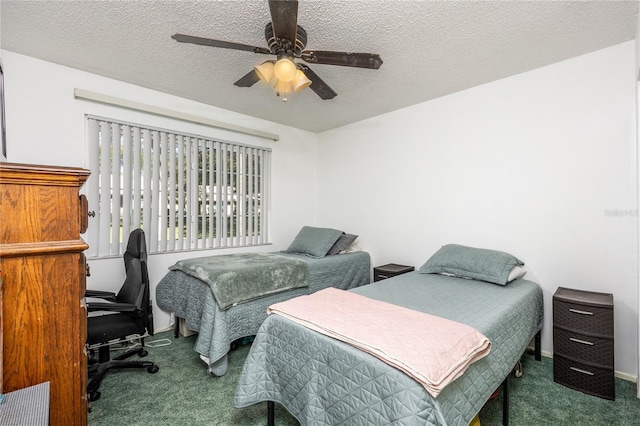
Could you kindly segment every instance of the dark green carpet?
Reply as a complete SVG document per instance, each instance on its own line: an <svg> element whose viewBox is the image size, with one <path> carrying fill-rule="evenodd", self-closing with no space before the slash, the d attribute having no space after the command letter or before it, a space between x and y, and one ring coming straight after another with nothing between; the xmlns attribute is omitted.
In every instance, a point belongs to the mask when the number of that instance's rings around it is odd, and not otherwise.
<svg viewBox="0 0 640 426"><path fill-rule="evenodd" d="M193 350L195 336L173 339L173 332L165 332L148 339L148 344L157 339L168 338L172 342L170 346L148 348L149 354L148 359L157 363L161 370L155 374L149 374L145 369L109 372L101 387L102 397L91 404L92 411L89 415L89 426L150 425L178 425L182 426L199 425L266 425L266 402L243 409L234 409L231 404L237 380L250 346L243 346L230 353L230 364L228 373L222 377L214 377L207 374L205 366ZM523 361L524 373L521 378L510 378L510 425L640 425L640 400L636 399L635 383L616 379L616 401L609 401L583 394L554 383L552 377L552 360L544 357L541 362L536 362L532 356L524 356ZM488 403L479 414L482 426L502 425L502 400L500 395ZM276 425L298 425L297 421L276 403Z"/></svg>

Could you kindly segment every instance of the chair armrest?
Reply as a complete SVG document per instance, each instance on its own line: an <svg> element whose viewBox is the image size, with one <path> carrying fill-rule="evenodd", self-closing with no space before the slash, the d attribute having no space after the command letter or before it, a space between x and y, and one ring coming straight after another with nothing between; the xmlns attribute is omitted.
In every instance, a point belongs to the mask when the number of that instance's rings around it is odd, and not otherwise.
<svg viewBox="0 0 640 426"><path fill-rule="evenodd" d="M140 310L134 304L124 303L98 302L89 302L86 304L88 312L102 311L119 312L135 312Z"/></svg>
<svg viewBox="0 0 640 426"><path fill-rule="evenodd" d="M115 298L116 294L112 292L97 290L86 290L85 293L85 297L91 297L103 299L107 300L111 300L115 301Z"/></svg>

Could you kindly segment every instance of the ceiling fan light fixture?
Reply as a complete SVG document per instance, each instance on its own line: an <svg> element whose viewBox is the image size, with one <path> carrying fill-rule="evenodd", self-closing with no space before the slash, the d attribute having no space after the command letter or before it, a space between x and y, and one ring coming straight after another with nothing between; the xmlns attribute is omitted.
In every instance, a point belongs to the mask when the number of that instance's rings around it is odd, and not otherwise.
<svg viewBox="0 0 640 426"><path fill-rule="evenodd" d="M312 81L308 79L306 75L299 69L298 69L296 73L296 76L293 82L293 86L294 92L298 92L308 87L312 84Z"/></svg>
<svg viewBox="0 0 640 426"><path fill-rule="evenodd" d="M274 88L277 94L277 95L281 97L282 101L286 102L288 100L288 96L293 90L293 86L292 82L286 82L281 80L277 80L275 84Z"/></svg>
<svg viewBox="0 0 640 426"><path fill-rule="evenodd" d="M268 84L272 79L274 75L274 65L272 61L267 61L253 68L255 72L261 81Z"/></svg>
<svg viewBox="0 0 640 426"><path fill-rule="evenodd" d="M338 94L314 72L307 66L295 62L296 58L307 63L374 69L379 69L383 62L378 54L353 52L305 50L307 42L307 32L298 24L298 0L269 0L269 12L272 20L266 24L264 33L268 48L253 46L245 44L181 34L175 34L170 37L181 43L188 43L205 46L252 52L259 54L275 55L277 60L268 61L254 68L233 84L238 87L251 87L260 80L273 88L280 82L292 83L290 88L277 90L278 95L301 91L312 84L312 91L323 100L331 100Z"/></svg>
<svg viewBox="0 0 640 426"><path fill-rule="evenodd" d="M274 73L278 80L285 82L289 82L293 81L296 76L297 69L295 64L291 58L285 57L281 57L276 63L274 67Z"/></svg>

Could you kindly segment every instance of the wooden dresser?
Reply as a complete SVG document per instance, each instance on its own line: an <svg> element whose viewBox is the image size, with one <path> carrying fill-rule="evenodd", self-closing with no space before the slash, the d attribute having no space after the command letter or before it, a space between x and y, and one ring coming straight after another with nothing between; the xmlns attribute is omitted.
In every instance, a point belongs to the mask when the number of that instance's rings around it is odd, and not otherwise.
<svg viewBox="0 0 640 426"><path fill-rule="evenodd" d="M86 229L86 203L84 197L80 198L79 189L88 178L90 172L84 169L4 163L0 163L0 268L2 276L3 306L2 314L3 332L2 383L4 393L50 381L50 426L87 425L87 360L85 352L86 333L86 310L84 303L86 265L83 251L89 246L79 237Z"/></svg>
<svg viewBox="0 0 640 426"><path fill-rule="evenodd" d="M559 287L553 297L553 336L554 358L554 381L576 390L592 395L611 400L615 400L614 355L614 306L612 294L587 291Z"/></svg>

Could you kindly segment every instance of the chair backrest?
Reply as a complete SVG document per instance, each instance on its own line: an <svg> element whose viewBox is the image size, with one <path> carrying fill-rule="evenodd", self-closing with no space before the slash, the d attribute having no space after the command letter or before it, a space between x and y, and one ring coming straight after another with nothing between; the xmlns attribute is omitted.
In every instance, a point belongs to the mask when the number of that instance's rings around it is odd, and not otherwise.
<svg viewBox="0 0 640 426"><path fill-rule="evenodd" d="M140 229L136 229L130 233L126 251L123 256L126 274L125 282L116 296L116 301L126 303L135 304L139 310L136 314L140 319L141 323L150 335L153 335L153 327L152 306L150 298L150 289L147 265L147 252L144 232Z"/></svg>
<svg viewBox="0 0 640 426"><path fill-rule="evenodd" d="M147 253L145 235L143 229L136 229L130 233L127 245L127 248L123 256L125 261L125 269L127 266L127 259L136 258L143 262L147 263Z"/></svg>

